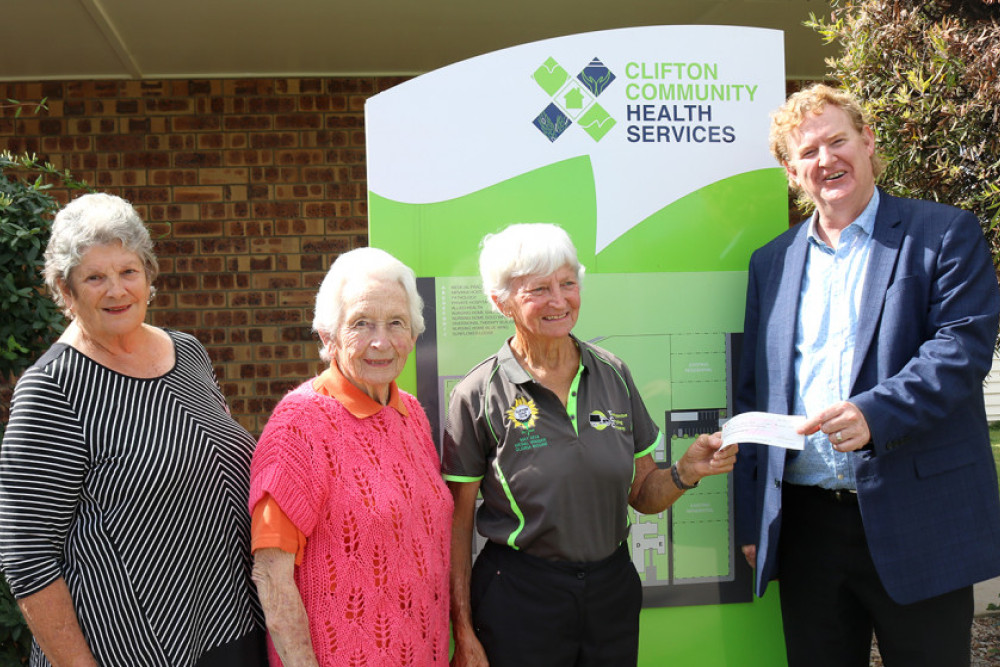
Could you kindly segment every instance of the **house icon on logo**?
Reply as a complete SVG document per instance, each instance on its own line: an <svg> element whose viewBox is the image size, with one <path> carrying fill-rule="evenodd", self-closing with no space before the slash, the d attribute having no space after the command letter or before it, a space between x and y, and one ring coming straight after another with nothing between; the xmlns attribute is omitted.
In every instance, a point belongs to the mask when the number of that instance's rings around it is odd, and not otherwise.
<svg viewBox="0 0 1000 667"><path fill-rule="evenodd" d="M566 92L564 99L564 107L567 109L583 109L584 97L580 89L574 87Z"/></svg>

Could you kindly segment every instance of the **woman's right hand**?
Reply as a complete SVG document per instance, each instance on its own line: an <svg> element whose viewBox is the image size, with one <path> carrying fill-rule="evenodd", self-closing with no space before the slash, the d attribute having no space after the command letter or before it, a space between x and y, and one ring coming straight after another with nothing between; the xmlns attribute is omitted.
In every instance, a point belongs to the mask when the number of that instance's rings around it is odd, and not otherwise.
<svg viewBox="0 0 1000 667"><path fill-rule="evenodd" d="M308 617L300 594L294 580L294 568L295 554L275 548L262 548L255 551L252 578L256 585L268 632L277 653L285 667L319 667L312 645Z"/></svg>
<svg viewBox="0 0 1000 667"><path fill-rule="evenodd" d="M448 486L454 500L454 508L452 533L450 587L452 632L454 640L454 653L449 667L488 667L488 661L483 646L476 636L472 620L470 589L472 533L476 499L479 493L480 482L449 482Z"/></svg>
<svg viewBox="0 0 1000 667"><path fill-rule="evenodd" d="M450 663L450 667L488 667L489 664L484 650L481 643L474 636L464 641L460 642L456 640L454 653Z"/></svg>
<svg viewBox="0 0 1000 667"><path fill-rule="evenodd" d="M97 667L98 663L92 654L80 627L69 591L64 579L59 579L37 592L20 599L18 603L24 617L36 641L52 667Z"/></svg>

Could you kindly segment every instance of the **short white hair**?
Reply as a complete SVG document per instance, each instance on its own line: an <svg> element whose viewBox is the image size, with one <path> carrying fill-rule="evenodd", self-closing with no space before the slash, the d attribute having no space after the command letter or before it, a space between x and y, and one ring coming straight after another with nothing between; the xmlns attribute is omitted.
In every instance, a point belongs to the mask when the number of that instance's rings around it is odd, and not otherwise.
<svg viewBox="0 0 1000 667"><path fill-rule="evenodd" d="M317 295L312 329L323 338L336 340L342 323L345 306L343 296L346 286L354 280L375 279L399 283L405 290L409 309L411 333L415 339L426 329L423 314L423 301L417 291L415 274L413 270L384 250L364 246L342 254L335 260L321 284ZM326 346L321 341L320 353L322 360L329 363L330 359Z"/></svg>
<svg viewBox="0 0 1000 667"><path fill-rule="evenodd" d="M482 240L479 264L484 293L496 311L503 314L492 297L503 303L509 298L511 282L516 278L526 276L548 276L564 266L569 266L575 271L577 282L582 285L585 269L578 259L576 250L568 234L558 225L547 223L517 223L509 226L499 233L486 235Z"/></svg>
<svg viewBox="0 0 1000 667"><path fill-rule="evenodd" d="M150 299L156 294L152 283L159 273L159 265L153 250L153 242L143 221L129 202L117 196L101 193L89 193L76 198L59 211L55 217L45 253L44 277L47 287L58 306L66 313L66 305L60 285L69 286L71 273L79 264L86 251L95 245L107 245L120 242L123 248L136 254L144 266L147 280L151 287Z"/></svg>

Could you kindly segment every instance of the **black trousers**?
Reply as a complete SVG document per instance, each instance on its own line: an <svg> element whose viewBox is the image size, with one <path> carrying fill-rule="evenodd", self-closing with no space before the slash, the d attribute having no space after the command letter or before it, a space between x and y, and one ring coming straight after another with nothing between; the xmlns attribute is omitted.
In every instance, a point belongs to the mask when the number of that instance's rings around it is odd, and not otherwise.
<svg viewBox="0 0 1000 667"><path fill-rule="evenodd" d="M639 619L642 597L641 583L624 544L611 556L599 562L580 564L548 561L490 542L474 562L471 578L471 601L474 626L492 667L629 667L637 664Z"/></svg>
<svg viewBox="0 0 1000 667"><path fill-rule="evenodd" d="M779 545L779 589L789 667L868 667L873 631L886 667L967 667L970 663L971 626L974 606L972 586L904 606L892 601L882 585L869 552L856 495L848 494L837 496L823 489L784 484L782 502L783 517Z"/></svg>

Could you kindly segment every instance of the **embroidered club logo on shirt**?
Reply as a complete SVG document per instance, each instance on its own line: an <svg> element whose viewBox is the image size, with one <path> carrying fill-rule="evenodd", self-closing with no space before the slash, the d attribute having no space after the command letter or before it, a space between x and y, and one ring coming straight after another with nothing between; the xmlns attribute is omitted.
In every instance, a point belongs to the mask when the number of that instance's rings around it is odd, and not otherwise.
<svg viewBox="0 0 1000 667"><path fill-rule="evenodd" d="M609 425L616 430L621 431L626 431L626 422L628 418L628 413L617 413L609 411L607 414L599 410L595 410L590 413L589 420L590 426L597 431L604 431Z"/></svg>
<svg viewBox="0 0 1000 667"><path fill-rule="evenodd" d="M516 427L527 430L533 428L539 413L538 409L533 400L526 399L523 397L518 397L510 408L506 412L507 416Z"/></svg>
<svg viewBox="0 0 1000 667"><path fill-rule="evenodd" d="M598 431L602 431L609 426L612 422L604 413L599 410L595 410L590 413L590 417L589 419L591 427Z"/></svg>

